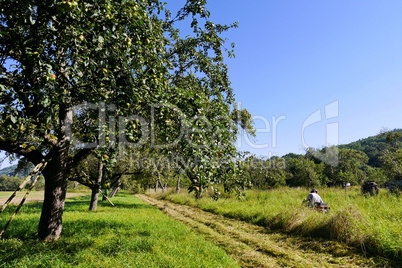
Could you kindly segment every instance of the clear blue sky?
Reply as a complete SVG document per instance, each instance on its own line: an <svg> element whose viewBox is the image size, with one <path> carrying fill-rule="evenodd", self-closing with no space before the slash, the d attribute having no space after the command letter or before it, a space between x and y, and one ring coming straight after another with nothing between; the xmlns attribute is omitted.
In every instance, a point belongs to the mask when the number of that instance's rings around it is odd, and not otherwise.
<svg viewBox="0 0 402 268"><path fill-rule="evenodd" d="M336 143L343 144L378 134L383 129L402 128L402 21L402 1L398 0L375 1L371 0L253 0L249 1L239 0L208 0L208 7L211 12L211 20L220 23L239 22L239 27L225 34L229 41L236 43L236 59L227 59L232 83L238 101L256 117L255 127L261 131L248 147L245 138L241 139L242 149L264 156L281 155L291 152L304 154L303 146L318 148Z"/></svg>

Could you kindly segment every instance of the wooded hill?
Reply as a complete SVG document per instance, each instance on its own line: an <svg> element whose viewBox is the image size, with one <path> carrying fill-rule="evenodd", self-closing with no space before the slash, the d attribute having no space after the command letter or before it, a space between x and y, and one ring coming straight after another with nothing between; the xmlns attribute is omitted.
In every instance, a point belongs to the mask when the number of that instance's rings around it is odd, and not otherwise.
<svg viewBox="0 0 402 268"><path fill-rule="evenodd" d="M377 135L344 145L327 147L321 149L307 148L305 155L290 153L281 157L274 156L269 159L259 159L254 156L246 157L243 162L243 174L250 182L254 187L264 189L282 186L301 187L311 187L340 186L349 183L352 185L360 185L367 181L374 181L380 185L385 186L392 181L402 181L402 129L395 129L395 130L383 132Z"/></svg>
<svg viewBox="0 0 402 268"><path fill-rule="evenodd" d="M369 157L368 165L375 167L380 167L381 165L379 158L385 150L398 149L402 148L402 129L393 129L395 130L380 133L380 134L363 139L347 144L338 146L341 149L352 149L362 151Z"/></svg>
<svg viewBox="0 0 402 268"><path fill-rule="evenodd" d="M13 165L6 167L0 170L0 176L3 175L12 177L16 176L17 177L23 176L26 174L15 174L15 171L17 167L17 165Z"/></svg>
<svg viewBox="0 0 402 268"><path fill-rule="evenodd" d="M33 169L33 167L31 164L30 168L25 169L25 168L16 172L16 170L18 166L17 164L2 168L4 169L0 169L0 176L5 175L3 176L18 177L25 177L29 175L30 169Z"/></svg>

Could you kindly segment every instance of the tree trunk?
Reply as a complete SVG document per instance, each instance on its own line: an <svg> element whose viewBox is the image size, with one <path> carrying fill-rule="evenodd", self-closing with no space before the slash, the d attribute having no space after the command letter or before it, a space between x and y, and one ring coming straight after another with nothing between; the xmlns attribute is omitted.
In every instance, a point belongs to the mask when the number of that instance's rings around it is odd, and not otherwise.
<svg viewBox="0 0 402 268"><path fill-rule="evenodd" d="M42 173L45 179L45 184L44 199L38 229L38 237L46 241L54 241L59 239L62 231L62 219L64 208L66 195L69 170L71 168L71 164L69 156L69 148L71 140L71 134L70 132L73 120L73 110L60 104L59 113L60 133L59 142L52 147L46 158L50 160Z"/></svg>
<svg viewBox="0 0 402 268"><path fill-rule="evenodd" d="M112 191L109 196L111 198L112 198L116 195L119 190L122 183L119 181L118 183Z"/></svg>
<svg viewBox="0 0 402 268"><path fill-rule="evenodd" d="M52 241L56 240L60 237L62 229L62 218L65 202L67 187L67 178L66 174L67 158L61 154L54 154L53 158L46 167L43 172L45 179L45 186L44 199L38 230L38 237L46 241Z"/></svg>
<svg viewBox="0 0 402 268"><path fill-rule="evenodd" d="M98 198L99 188L96 184L92 189L91 187L91 198L89 208L90 211L96 211L98 202Z"/></svg>
<svg viewBox="0 0 402 268"><path fill-rule="evenodd" d="M159 178L159 184L161 188L163 194L165 192L165 188L164 185L163 185L161 180Z"/></svg>
<svg viewBox="0 0 402 268"><path fill-rule="evenodd" d="M91 199L89 209L91 211L96 211L98 203L98 198L99 190L101 185L103 174L103 163L101 159L99 159L98 166L98 178L96 183L92 189Z"/></svg>
<svg viewBox="0 0 402 268"><path fill-rule="evenodd" d="M176 189L176 193L179 193L180 191L180 176L179 174L177 181Z"/></svg>

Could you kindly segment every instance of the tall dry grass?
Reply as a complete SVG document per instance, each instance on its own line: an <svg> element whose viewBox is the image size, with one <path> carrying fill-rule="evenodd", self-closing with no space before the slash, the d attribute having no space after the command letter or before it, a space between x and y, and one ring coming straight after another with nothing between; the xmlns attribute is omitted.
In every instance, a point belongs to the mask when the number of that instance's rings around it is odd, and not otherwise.
<svg viewBox="0 0 402 268"><path fill-rule="evenodd" d="M402 262L402 209L401 198L391 195L383 188L378 196L367 197L362 195L359 187L345 189L335 188L322 188L319 193L325 202L329 204L331 208L329 213L319 213L302 205L302 201L307 197L309 189L283 188L265 191L259 190L248 190L241 199L227 195L217 201L209 197L197 200L193 195L186 193L166 193L160 197L177 203L195 206L207 211L233 218L242 220L265 227L271 230L290 233L308 237L314 237L343 242L347 245L355 247L368 256L374 255L387 257Z"/></svg>

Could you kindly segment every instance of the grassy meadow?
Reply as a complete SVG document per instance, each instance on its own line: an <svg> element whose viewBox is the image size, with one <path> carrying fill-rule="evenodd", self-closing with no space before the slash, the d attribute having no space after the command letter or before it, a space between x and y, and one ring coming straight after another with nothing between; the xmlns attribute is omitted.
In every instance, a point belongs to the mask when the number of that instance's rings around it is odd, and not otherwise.
<svg viewBox="0 0 402 268"><path fill-rule="evenodd" d="M36 237L36 233L40 215L41 203L37 202L25 204L5 234L4 239L0 240L0 267L145 267L238 267L237 263L222 250L200 236L194 234L184 225L169 218L163 213L150 205L145 204L131 194L121 192L112 200L117 207L112 207L106 202L101 203L96 212L88 212L89 196L82 196L67 200L63 220L63 234L60 240L51 243L39 241ZM2 229L15 209L15 205L11 205L4 213L0 214L0 228Z"/></svg>
<svg viewBox="0 0 402 268"><path fill-rule="evenodd" d="M159 197L178 203L195 206L207 211L233 218L242 220L274 230L310 237L339 241L355 247L367 256L382 256L398 261L402 261L402 197L397 197L389 194L384 188L378 196L368 197L361 195L360 187L346 189L332 188L324 188L319 193L323 199L331 208L329 213L320 213L300 205L307 196L310 190L304 189L284 188L272 190L248 190L240 200L236 197L224 196L216 202L209 196L196 200L193 195L183 192L179 194L165 194ZM158 194L149 193L154 196Z"/></svg>

